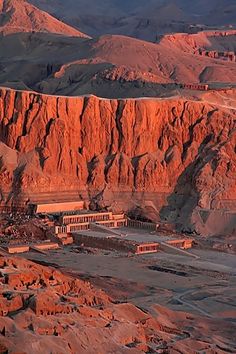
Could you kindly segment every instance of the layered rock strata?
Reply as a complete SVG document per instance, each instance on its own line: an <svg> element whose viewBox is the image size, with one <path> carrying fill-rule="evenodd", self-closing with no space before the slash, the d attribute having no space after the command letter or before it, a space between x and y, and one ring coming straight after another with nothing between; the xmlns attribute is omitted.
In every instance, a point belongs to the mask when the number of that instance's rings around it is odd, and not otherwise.
<svg viewBox="0 0 236 354"><path fill-rule="evenodd" d="M87 97L57 97L4 89L0 90L0 149L1 161L0 170L2 198L3 202L26 195L30 198L41 193L85 193L90 200L95 198L103 207L112 204L115 195L119 206L123 204L127 209L148 199L163 219L170 221L184 219L185 223L192 217L193 210L199 209L204 212L210 210L234 210L236 206L235 180L236 176L236 111L234 106L205 100L197 100L177 97L166 99L100 99L93 96ZM231 92L232 100L236 92Z"/></svg>

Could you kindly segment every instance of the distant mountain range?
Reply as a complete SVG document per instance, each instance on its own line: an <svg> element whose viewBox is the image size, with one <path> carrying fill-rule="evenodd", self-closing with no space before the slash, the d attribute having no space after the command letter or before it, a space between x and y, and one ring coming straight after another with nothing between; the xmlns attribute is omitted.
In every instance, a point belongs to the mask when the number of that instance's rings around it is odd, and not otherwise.
<svg viewBox="0 0 236 354"><path fill-rule="evenodd" d="M155 40L155 36L160 33L187 32L197 30L200 28L226 26L236 26L236 4L235 0L197 0L193 1L185 0L149 0L145 1L139 0L120 1L114 0L65 0L30 0L30 2L47 11L65 22L78 28L82 31L92 36L97 36L105 34L119 34L126 35L148 40Z"/></svg>
<svg viewBox="0 0 236 354"><path fill-rule="evenodd" d="M99 37L92 38L77 29L63 23L52 16L24 0L0 0L0 31L3 35L0 39L0 85L17 89L32 90L48 94L74 96L86 94L93 94L104 97L130 97L153 96L161 95L175 90L175 84L202 83L236 83L235 59L215 57L214 52L236 52L236 31L212 31L189 34L156 35L155 43L122 35L103 35ZM179 18L185 19L184 11L178 9L176 4L162 6L162 19L166 18L175 11ZM120 12L126 10L131 17L131 5L120 6L114 1L109 13L113 13L116 7ZM149 29L144 26L136 30L137 37L148 35ZM138 1L135 10L140 12L141 2ZM211 50L210 56L201 52ZM82 1L77 1L77 6L81 8ZM55 3L55 10L60 7ZM102 6L108 5L103 1Z"/></svg>

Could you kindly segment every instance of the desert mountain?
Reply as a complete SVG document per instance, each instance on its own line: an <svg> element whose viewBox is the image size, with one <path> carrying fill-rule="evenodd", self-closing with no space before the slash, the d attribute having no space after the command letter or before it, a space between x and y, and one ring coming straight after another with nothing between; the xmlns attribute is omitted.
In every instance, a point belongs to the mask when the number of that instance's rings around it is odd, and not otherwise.
<svg viewBox="0 0 236 354"><path fill-rule="evenodd" d="M22 32L45 32L61 34L68 36L87 37L86 35L73 28L68 25L63 23L45 12L28 3L27 1L23 0L0 0L0 32L6 34Z"/></svg>
<svg viewBox="0 0 236 354"><path fill-rule="evenodd" d="M4 34L0 39L0 149L1 199L4 204L30 198L45 191L45 186L55 193L63 186L64 190L74 192L82 191L87 199L100 207L111 206L114 199L122 199L121 208L133 209L136 196L151 194L156 210L156 218L181 225L182 229L214 234L216 230L224 232L234 232L235 221L228 222L224 210L235 208L235 130L236 30L222 30L202 31L194 34L180 33L155 36L155 43L120 35L105 35L95 38L85 38L75 30L66 26L24 1L9 0L1 2L2 14L1 21ZM177 1L170 5L163 1L162 12L163 19L174 11L181 21L185 21L186 12ZM123 1L118 8L133 17L131 2L125 6ZM135 11L142 9L145 16L151 8L138 1ZM208 84L210 90L203 93L199 88L199 84ZM208 3L207 11L211 11L213 2ZM216 214L220 225L212 221ZM96 5L98 9L107 3L102 2ZM114 1L107 15L114 10ZM207 217L202 217L201 211L207 212ZM15 28L22 26L20 32Z"/></svg>
<svg viewBox="0 0 236 354"><path fill-rule="evenodd" d="M227 85L236 83L236 66L235 57L230 54L236 50L236 31L224 31L200 32L196 34L176 34L157 37L157 43L152 43L124 36L108 35L95 39L73 38L41 33L21 33L13 34L0 38L0 63L1 67L0 80L0 85L21 89L27 89L49 94L74 96L78 95L91 94L109 98L126 97L156 96L164 94L178 94L180 87L175 85L194 83L209 83ZM223 56L217 55L223 52Z"/></svg>
<svg viewBox="0 0 236 354"><path fill-rule="evenodd" d="M199 30L199 28L217 28L220 26L227 26L236 25L236 7L234 0L198 0L194 1L184 0L151 0L143 1L139 0L129 1L103 0L99 1L93 0L71 0L67 1L59 0L48 1L42 0L29 0L33 3L66 22L93 36L98 36L110 33L130 36L153 41L157 35L161 33L188 32Z"/></svg>
<svg viewBox="0 0 236 354"><path fill-rule="evenodd" d="M0 0L0 299L0 353L122 353L235 353L234 295L235 291L234 256L225 263L222 253L215 258L214 247L231 252L235 251L236 221L236 36L235 0L76 0ZM155 232L150 231L149 225L140 223L153 239L160 233L161 246L175 249L164 242L172 237L190 234L195 250L176 249L177 255L159 252L152 257L142 255L136 263L136 256L117 251L95 249L100 242L97 237L91 248L77 242L77 233L67 234L74 237L74 244L65 249L61 242L57 252L35 252L34 242L54 241L59 216L52 221L49 215L29 215L26 211L32 204L64 202L82 200L88 210L121 212L138 220L155 222ZM28 245L27 260L6 254L7 246L18 245L14 250L19 251L21 241ZM141 244L141 236L130 238L122 231L128 242ZM162 306L156 305L156 299L162 299ZM154 247L144 245L143 252ZM128 273L127 279L121 273Z"/></svg>
<svg viewBox="0 0 236 354"><path fill-rule="evenodd" d="M235 58L226 55L236 51L236 31L225 30L202 32L194 34L182 34L160 35L155 37L155 43L120 35L105 35L95 39L90 39L80 32L68 26L23 0L1 0L0 4L1 14L0 20L1 30L5 35L0 38L0 85L20 89L33 90L48 94L67 95L73 96L87 94L93 94L104 97L134 97L178 94L176 85L192 83L219 83L226 85L236 82ZM182 21L185 17L185 13L177 2L171 3L156 4L152 14L150 11L151 7L138 2L134 8L135 13L143 9L143 15L149 17L154 14L157 10L163 20L173 13ZM132 17L132 4L113 4L109 9L108 16L116 8L120 15L126 11ZM95 7L97 14L108 5L105 1ZM78 10L83 12L83 1L78 1ZM68 7L69 14L74 5L73 0ZM145 33L147 27L142 27L141 32ZM58 8L63 8L63 3L58 3ZM209 3L208 12L212 8ZM58 37L57 33L64 34ZM219 56L222 52L227 54Z"/></svg>

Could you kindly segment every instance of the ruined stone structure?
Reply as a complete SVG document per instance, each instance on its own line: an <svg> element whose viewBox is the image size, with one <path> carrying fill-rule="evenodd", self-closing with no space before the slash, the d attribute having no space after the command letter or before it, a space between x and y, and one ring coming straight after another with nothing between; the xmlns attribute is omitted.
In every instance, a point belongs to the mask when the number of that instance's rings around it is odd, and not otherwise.
<svg viewBox="0 0 236 354"><path fill-rule="evenodd" d="M67 246L68 245L73 244L74 241L72 236L69 236L65 237L61 239L61 243L63 246Z"/></svg>
<svg viewBox="0 0 236 354"><path fill-rule="evenodd" d="M149 253L154 253L158 252L159 248L159 243L157 242L140 241L131 239L128 237L120 237L112 235L108 235L103 233L97 232L89 232L91 233L85 232L79 232L74 235L74 239L76 244L85 246L86 247L90 247L123 252L130 253L139 255Z"/></svg>
<svg viewBox="0 0 236 354"><path fill-rule="evenodd" d="M83 210L84 208L84 201L77 201L75 202L63 202L51 203L35 204L31 204L30 207L31 211L32 211L37 214L42 213L42 214L47 213L47 214L65 212L70 212L74 211Z"/></svg>
<svg viewBox="0 0 236 354"><path fill-rule="evenodd" d="M192 248L193 243L193 239L177 239L173 240L170 240L166 241L166 243L175 247L183 249L188 249Z"/></svg>
<svg viewBox="0 0 236 354"><path fill-rule="evenodd" d="M44 253L43 251L59 249L60 247L58 243L56 242L51 242L50 240L45 242L39 243L34 243L11 245L12 244L4 245L2 249L5 250L10 254L18 254L28 252L31 250L40 252ZM67 245L73 243L73 238L69 235L65 235L62 238L60 243L63 245Z"/></svg>
<svg viewBox="0 0 236 354"><path fill-rule="evenodd" d="M180 85L183 87L181 88L192 90L207 91L209 89L209 85L207 84L200 84L196 83L194 84L186 84Z"/></svg>
<svg viewBox="0 0 236 354"><path fill-rule="evenodd" d="M166 236L160 236L157 234L150 234L150 232L140 232L138 228L130 233L117 234L115 235L97 231L81 231L74 234L74 242L81 246L110 250L136 254L137 255L151 253L157 253L160 249L168 253L171 248L171 252L175 252L179 253L177 249L186 250L191 248L194 240L186 238L184 239L173 238ZM171 247L165 247L165 245L169 246Z"/></svg>
<svg viewBox="0 0 236 354"><path fill-rule="evenodd" d="M198 53L203 56L208 56L206 57L218 59L225 60L233 62L236 62L236 53L233 51L224 51L222 52L213 50L209 50L199 49Z"/></svg>
<svg viewBox="0 0 236 354"><path fill-rule="evenodd" d="M61 225L55 225L55 233L56 235L60 234L64 234L76 232L82 230L86 230L90 229L90 223L96 223L100 225L103 225L110 228L117 228L122 227L127 225L127 220L124 214L114 214L111 212L95 212L97 213L89 212L82 212L79 214L67 215L63 215L60 220Z"/></svg>
<svg viewBox="0 0 236 354"><path fill-rule="evenodd" d="M8 245L6 248L7 252L11 254L15 254L20 253L28 252L30 247L28 246L30 245Z"/></svg>
<svg viewBox="0 0 236 354"><path fill-rule="evenodd" d="M58 243L54 242L45 242L43 243L35 244L34 247L34 249L43 251L45 250L49 250L58 249L59 247Z"/></svg>
<svg viewBox="0 0 236 354"><path fill-rule="evenodd" d="M156 231L159 227L159 225L158 223L144 222L137 220L133 220L128 218L127 222L127 226L133 228L143 229L152 231Z"/></svg>
<svg viewBox="0 0 236 354"><path fill-rule="evenodd" d="M136 251L135 253L137 254L154 253L158 251L159 249L159 244L157 243L146 243L148 244L143 243L143 244L137 246Z"/></svg>

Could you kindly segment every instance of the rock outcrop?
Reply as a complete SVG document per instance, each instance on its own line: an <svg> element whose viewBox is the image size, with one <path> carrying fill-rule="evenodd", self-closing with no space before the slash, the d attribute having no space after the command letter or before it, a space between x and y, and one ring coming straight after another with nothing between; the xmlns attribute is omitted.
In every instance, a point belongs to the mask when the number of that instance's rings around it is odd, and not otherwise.
<svg viewBox="0 0 236 354"><path fill-rule="evenodd" d="M26 195L30 198L36 193L47 193L68 191L87 192L90 199L96 198L101 206L110 205L116 192L116 202L129 209L136 197L139 201L143 199L152 200L163 220L191 224L192 212L197 209L208 210L235 209L236 192L235 187L236 158L235 154L236 138L235 130L236 126L235 92L222 92L218 101L214 95L207 94L200 99L175 98L165 99L136 99L118 100L100 99L93 96L87 97L60 97L41 95L31 92L22 92L5 89L1 89L0 97L1 181L2 198L14 198Z"/></svg>
<svg viewBox="0 0 236 354"><path fill-rule="evenodd" d="M199 348L204 351L213 350L217 342L223 353L224 348L233 353L233 334L236 328L232 323L219 319L207 319L181 312L175 312L157 305L153 306L152 314L137 307L131 303L120 303L113 300L103 291L94 287L88 282L66 275L51 267L42 266L33 262L13 257L0 257L0 353L15 352L40 354L45 353L92 353L162 353L166 352L175 353L195 353ZM201 328L205 328L204 334Z"/></svg>

